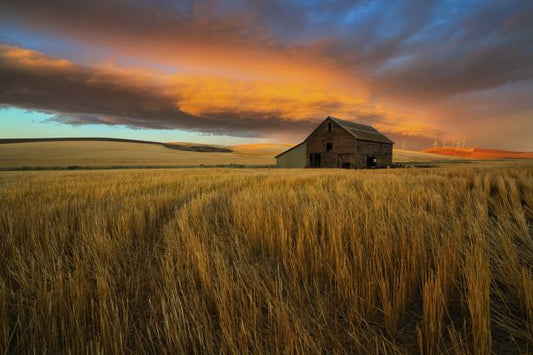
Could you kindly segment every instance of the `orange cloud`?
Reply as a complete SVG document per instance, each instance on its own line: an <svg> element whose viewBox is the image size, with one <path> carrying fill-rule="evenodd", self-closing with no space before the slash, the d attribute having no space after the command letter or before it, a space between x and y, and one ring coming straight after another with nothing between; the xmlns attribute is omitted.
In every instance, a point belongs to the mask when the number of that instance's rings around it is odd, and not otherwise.
<svg viewBox="0 0 533 355"><path fill-rule="evenodd" d="M300 120L322 116L326 113L337 114L358 108L358 109L368 111L367 105L369 101L368 94L363 91L359 93L350 95L349 93L327 87L320 83L308 84L302 83L231 80L223 78L190 76L173 76L171 81L176 90L176 94L179 98L180 108L187 112L200 115L223 111L234 112L238 111L249 112L258 112L264 114L275 114L287 120Z"/></svg>
<svg viewBox="0 0 533 355"><path fill-rule="evenodd" d="M438 130L436 126L410 117L408 112L395 111L381 104L377 104L373 102L369 93L362 88L349 90L345 88L332 86L330 82L297 83L274 81L252 81L232 80L213 77L197 76L182 76L174 75L169 79L174 95L179 98L179 109L192 115L205 116L222 112L233 112L254 113L258 117L250 116L245 119L253 120L258 118L275 116L287 121L298 121L317 120L329 115L365 120L382 130L406 135L431 137Z"/></svg>
<svg viewBox="0 0 533 355"><path fill-rule="evenodd" d="M39 68L44 68L63 69L68 67L72 65L72 63L65 59L59 59L48 57L41 53L31 50L25 49L18 47L2 45L0 43L0 53L2 53L3 58L16 62L26 67Z"/></svg>
<svg viewBox="0 0 533 355"><path fill-rule="evenodd" d="M427 136L429 132L434 132L436 128L424 122L415 120L407 114L375 102L364 87L335 85L327 76L302 77L297 81L276 77L268 80L248 79L232 79L225 77L187 74L171 75L141 68L127 68L108 63L92 67L81 66L62 59L56 59L34 51L15 47L1 46L0 51L0 63L3 67L2 75L10 82L10 90L0 93L0 103L57 112L61 121L73 124L92 123L157 128L179 128L237 135L242 134L256 136L279 130L304 133L318 121L329 115L360 120L374 125L383 131L410 136ZM27 74L38 71L38 76Z"/></svg>

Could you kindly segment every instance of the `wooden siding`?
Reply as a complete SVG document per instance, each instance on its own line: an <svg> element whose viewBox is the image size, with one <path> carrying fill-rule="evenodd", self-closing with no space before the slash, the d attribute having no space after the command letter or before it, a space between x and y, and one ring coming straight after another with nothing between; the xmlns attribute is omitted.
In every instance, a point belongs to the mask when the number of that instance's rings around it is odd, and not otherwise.
<svg viewBox="0 0 533 355"><path fill-rule="evenodd" d="M276 158L276 163L277 167L282 168L305 168L307 160L306 157L307 148L307 144L305 142L283 153Z"/></svg>
<svg viewBox="0 0 533 355"><path fill-rule="evenodd" d="M392 144L376 142L357 140L356 153L356 163L357 167L367 167L367 157L371 156L376 158L376 166L386 166L392 164Z"/></svg>
<svg viewBox="0 0 533 355"><path fill-rule="evenodd" d="M341 167L343 163L349 163L355 166L355 138L343 128L334 122L328 119L323 122L307 139L307 162L309 166L310 155L318 153L321 154L321 167L328 168L334 168ZM328 151L326 144L329 143L333 143L332 149ZM328 126L331 122L331 131L328 131Z"/></svg>

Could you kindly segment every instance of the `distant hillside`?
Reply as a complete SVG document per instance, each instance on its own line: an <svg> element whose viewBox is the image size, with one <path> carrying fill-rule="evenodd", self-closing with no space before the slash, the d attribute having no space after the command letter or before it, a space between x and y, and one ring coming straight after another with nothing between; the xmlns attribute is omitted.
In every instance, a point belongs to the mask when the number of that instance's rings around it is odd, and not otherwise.
<svg viewBox="0 0 533 355"><path fill-rule="evenodd" d="M529 159L533 158L533 152L517 152L501 150L490 149L476 148L464 148L442 147L437 148L429 148L422 151L422 152L442 155L466 158L477 159L500 159L509 158L518 159L522 158Z"/></svg>
<svg viewBox="0 0 533 355"><path fill-rule="evenodd" d="M116 138L98 137L66 137L64 138L0 138L0 144L28 143L47 142L115 142L132 143L147 144L160 145L171 149L187 151L204 152L218 152L223 153L232 152L232 150L228 148L219 146L193 143L171 142L164 143L160 142L140 140Z"/></svg>
<svg viewBox="0 0 533 355"><path fill-rule="evenodd" d="M144 144L164 145L160 142L151 141L128 139L117 138L97 137L60 137L58 138L0 138L0 144L28 143L37 142L65 142L76 141L80 142L85 141L95 141L118 142L137 143Z"/></svg>
<svg viewBox="0 0 533 355"><path fill-rule="evenodd" d="M143 142L130 142L107 140L46 140L48 141L32 142L8 143L0 144L0 168L43 167L70 167L74 166L87 167L140 166L165 166L236 165L275 165L274 156L263 156L249 155L232 152L213 152L170 149L161 144L147 144Z"/></svg>

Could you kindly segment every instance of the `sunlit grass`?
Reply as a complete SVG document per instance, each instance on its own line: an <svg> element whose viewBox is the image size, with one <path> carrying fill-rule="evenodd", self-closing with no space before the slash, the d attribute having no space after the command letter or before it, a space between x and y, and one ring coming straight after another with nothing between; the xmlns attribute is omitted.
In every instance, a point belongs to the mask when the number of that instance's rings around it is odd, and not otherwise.
<svg viewBox="0 0 533 355"><path fill-rule="evenodd" d="M440 169L361 171L316 170L246 170L212 169L103 171L99 172L13 172L0 174L0 348L13 352L61 352L276 353L363 352L379 353L452 353L529 352L533 344L533 168L486 169L448 168Z"/></svg>

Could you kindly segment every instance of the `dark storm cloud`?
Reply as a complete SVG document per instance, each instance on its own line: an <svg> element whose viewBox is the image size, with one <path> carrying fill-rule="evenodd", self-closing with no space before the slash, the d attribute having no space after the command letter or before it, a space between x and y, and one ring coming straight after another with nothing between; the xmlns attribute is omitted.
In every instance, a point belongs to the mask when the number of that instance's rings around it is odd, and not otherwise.
<svg viewBox="0 0 533 355"><path fill-rule="evenodd" d="M160 1L144 2L140 1L104 0L77 1L63 0L54 0L43 2L36 2L31 0L0 3L0 19L13 23L20 23L31 28L51 30L62 36L75 36L97 43L120 43L125 46L132 45L144 48L156 45L150 49L166 52L162 45L171 48L198 43L207 44L217 47L226 46L253 47L274 43L265 30L254 27L243 17L229 17L221 19L214 16L195 16L201 6L186 2Z"/></svg>
<svg viewBox="0 0 533 355"><path fill-rule="evenodd" d="M85 67L59 61L33 52L11 47L0 47L0 104L16 106L31 109L37 109L76 114L92 113L106 115L114 115L125 116L130 115L148 118L146 125L160 126L159 120L172 118L190 121L192 117L174 108L174 104L171 98L160 94L148 87L134 86L124 78L115 75L107 74Z"/></svg>
<svg viewBox="0 0 533 355"><path fill-rule="evenodd" d="M215 113L208 117L191 115L181 111L174 95L166 94L166 87L136 82L132 78L136 73L113 72L72 64L66 61L51 58L35 52L12 47L0 46L0 104L57 113L52 120L74 125L92 124L123 125L140 128L169 129L185 129L218 134L226 134L252 137L271 133L280 128L291 131L299 127L296 123L280 119L276 116L264 117L263 113L251 112L225 112ZM304 121L301 126L307 126Z"/></svg>
<svg viewBox="0 0 533 355"><path fill-rule="evenodd" d="M420 0L396 2L384 1L265 1L176 1L160 0L148 3L139 1L80 1L52 0L44 2L18 0L1 4L0 12L6 21L19 21L38 28L53 29L65 36L93 37L96 42L116 41L137 43L140 48L149 47L154 55L175 53L173 47L185 51L179 43L197 45L278 52L290 56L314 56L318 61L331 63L336 68L359 78L363 77L378 95L390 93L434 97L491 88L513 81L533 78L533 20L533 1L432 1ZM152 41L163 44L158 47L150 47Z"/></svg>
<svg viewBox="0 0 533 355"><path fill-rule="evenodd" d="M375 93L422 97L429 99L471 91L488 89L515 81L533 78L533 22L527 20L533 17L533 2L519 1L466 3L446 2L423 2L420 6L405 5L384 7L385 11L363 22L364 27L356 26L349 29L347 35L334 38L326 44L324 50L336 66L344 68L355 76L360 75L365 77Z"/></svg>

